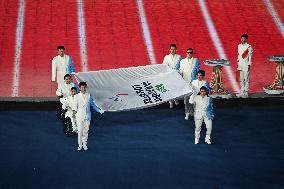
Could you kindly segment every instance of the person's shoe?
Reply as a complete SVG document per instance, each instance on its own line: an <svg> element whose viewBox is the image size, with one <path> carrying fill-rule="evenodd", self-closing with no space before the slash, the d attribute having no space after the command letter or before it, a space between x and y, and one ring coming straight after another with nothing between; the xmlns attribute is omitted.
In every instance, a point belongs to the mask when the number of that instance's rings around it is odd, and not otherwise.
<svg viewBox="0 0 284 189"><path fill-rule="evenodd" d="M188 120L189 118L189 113L186 113L185 120Z"/></svg>
<svg viewBox="0 0 284 189"><path fill-rule="evenodd" d="M89 149L88 148L85 144L83 147L83 148L85 151Z"/></svg>
<svg viewBox="0 0 284 189"><path fill-rule="evenodd" d="M197 139L195 139L195 144L199 144L199 140Z"/></svg>
<svg viewBox="0 0 284 189"><path fill-rule="evenodd" d="M205 143L210 144L211 144L211 143L210 139L205 139Z"/></svg>
<svg viewBox="0 0 284 189"><path fill-rule="evenodd" d="M179 105L179 101L175 101L175 105L178 106Z"/></svg>
<svg viewBox="0 0 284 189"><path fill-rule="evenodd" d="M170 103L170 109L173 109L174 105L173 103Z"/></svg>
<svg viewBox="0 0 284 189"><path fill-rule="evenodd" d="M76 149L79 151L83 150L82 149L82 147L80 146Z"/></svg>

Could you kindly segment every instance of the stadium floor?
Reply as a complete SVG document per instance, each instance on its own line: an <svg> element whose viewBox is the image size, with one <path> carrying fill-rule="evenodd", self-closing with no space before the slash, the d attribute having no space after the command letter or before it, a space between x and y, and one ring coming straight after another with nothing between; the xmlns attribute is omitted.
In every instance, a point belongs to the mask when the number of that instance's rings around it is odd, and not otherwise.
<svg viewBox="0 0 284 189"><path fill-rule="evenodd" d="M253 104L241 103L237 106L228 105L224 106L219 104L215 105L215 118L213 122L212 145L205 144L203 139L199 145L194 145L194 123L190 120L185 122L182 106L170 111L165 105L153 108L127 112L96 114L94 120L91 124L88 145L89 151L77 152L76 137L65 137L62 132L61 121L57 120L55 111L32 111L28 109L19 111L0 111L0 151L0 188L121 188L125 189L130 188L198 188L202 189L225 188L273 188L278 189L283 187L284 163L284 147L283 100L279 100L279 103L270 104L264 103ZM204 139L205 127L203 127L201 138Z"/></svg>

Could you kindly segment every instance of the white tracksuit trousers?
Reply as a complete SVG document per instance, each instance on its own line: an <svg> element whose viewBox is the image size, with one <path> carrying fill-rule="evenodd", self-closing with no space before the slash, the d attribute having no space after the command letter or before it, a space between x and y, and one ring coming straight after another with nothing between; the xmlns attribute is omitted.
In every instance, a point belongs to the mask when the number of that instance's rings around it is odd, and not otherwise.
<svg viewBox="0 0 284 189"><path fill-rule="evenodd" d="M87 146L88 134L90 124L90 120L86 119L82 120L77 120L78 134L78 143L79 147L86 146Z"/></svg>
<svg viewBox="0 0 284 189"><path fill-rule="evenodd" d="M210 140L210 137L212 129L212 120L209 119L204 116L202 116L201 119L195 119L195 140L196 138L199 142L201 128L203 121L205 122L207 131L206 130L206 135L205 140L208 139Z"/></svg>
<svg viewBox="0 0 284 189"><path fill-rule="evenodd" d="M249 91L250 74L250 71L248 70L240 70L240 79L241 93L248 93Z"/></svg>

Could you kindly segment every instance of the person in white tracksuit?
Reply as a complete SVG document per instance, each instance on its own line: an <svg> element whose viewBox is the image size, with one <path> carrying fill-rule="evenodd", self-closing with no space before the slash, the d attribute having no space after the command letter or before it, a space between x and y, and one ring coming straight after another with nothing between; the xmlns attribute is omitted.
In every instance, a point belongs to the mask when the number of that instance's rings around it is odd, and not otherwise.
<svg viewBox="0 0 284 189"><path fill-rule="evenodd" d="M238 60L238 65L237 69L239 70L240 74L240 82L241 90L239 94L237 94L237 97L246 98L248 97L249 91L250 73L250 67L252 63L252 59L253 49L251 45L247 43L248 37L248 35L247 34L243 34L241 37L241 44L238 45L238 57L237 62Z"/></svg>
<svg viewBox="0 0 284 189"><path fill-rule="evenodd" d="M58 55L52 59L52 82L58 81L57 82L58 85L64 83L64 76L67 74L74 74L75 72L74 64L73 63L72 58L68 55L65 54L65 50L64 46L59 46L57 47Z"/></svg>
<svg viewBox="0 0 284 189"><path fill-rule="evenodd" d="M200 68L200 63L199 59L193 57L193 50L192 48L188 48L187 51L187 57L181 60L179 64L176 66L179 68L179 72L187 83L190 85L191 85L192 81L196 79L197 74ZM193 112L191 112L189 111L193 109L191 108L190 107L189 100L190 96L186 96L184 97L185 111L185 119L187 120L189 119L189 115L192 114L193 117Z"/></svg>
<svg viewBox="0 0 284 189"><path fill-rule="evenodd" d="M170 54L169 54L165 56L162 64L165 65L169 66L170 68L174 70L178 70L178 67L179 63L182 59L181 55L176 54L177 47L176 44L170 44ZM178 100L171 100L169 102L170 104L170 108L173 108L174 106L174 101L176 106L177 105L179 104Z"/></svg>
<svg viewBox="0 0 284 189"><path fill-rule="evenodd" d="M212 98L208 96L208 91L206 87L204 86L203 85L200 89L200 92L194 98L190 100L190 103L192 103L194 107L194 111L195 129L195 144L198 144L199 142L201 128L203 121L205 122L207 131L206 132L205 142L208 144L211 144L210 138L212 129L212 121L214 117L213 112L213 105Z"/></svg>
<svg viewBox="0 0 284 189"><path fill-rule="evenodd" d="M65 110L66 110L65 117L66 118L70 118L72 125L72 127L73 131L71 132L76 132L78 131L75 117L73 115L73 108L75 101L75 97L77 93L77 89L78 90L76 87L72 87L71 90L71 95L64 98L63 97L61 101L62 105L62 109Z"/></svg>
<svg viewBox="0 0 284 189"><path fill-rule="evenodd" d="M76 95L75 97L73 109L73 116L75 116L78 129L78 146L77 150L81 150L83 146L84 151L88 149L87 144L89 127L91 118L91 113L90 108L92 107L95 111L101 113L102 115L105 111L98 107L95 102L91 95L87 92L87 83L85 82L80 82L79 85L81 92Z"/></svg>

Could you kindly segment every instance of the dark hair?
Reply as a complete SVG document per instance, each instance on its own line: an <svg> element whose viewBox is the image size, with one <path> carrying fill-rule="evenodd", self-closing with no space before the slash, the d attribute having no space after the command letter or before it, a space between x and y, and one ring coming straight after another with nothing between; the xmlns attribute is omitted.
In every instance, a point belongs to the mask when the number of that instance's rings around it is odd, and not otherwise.
<svg viewBox="0 0 284 189"><path fill-rule="evenodd" d="M208 87L202 86L199 91L198 95L200 95L200 91L203 90L207 91L206 92L206 95L209 96L209 92L207 88Z"/></svg>
<svg viewBox="0 0 284 189"><path fill-rule="evenodd" d="M72 87L71 90L72 92L72 90L76 90L77 93L77 88L76 87Z"/></svg>
<svg viewBox="0 0 284 189"><path fill-rule="evenodd" d="M87 83L85 82L80 82L79 85L79 87L83 86L87 86Z"/></svg>
<svg viewBox="0 0 284 189"><path fill-rule="evenodd" d="M241 38L245 37L244 38L248 39L248 35L247 34L243 34L242 33Z"/></svg>
<svg viewBox="0 0 284 189"><path fill-rule="evenodd" d="M70 74L66 74L64 77L64 81L66 77L70 77L71 79L71 75Z"/></svg>
<svg viewBox="0 0 284 189"><path fill-rule="evenodd" d="M177 48L176 44L170 44L170 48L173 47Z"/></svg>
<svg viewBox="0 0 284 189"><path fill-rule="evenodd" d="M205 71L204 70L200 70L196 73L199 74L199 73L203 76L205 76Z"/></svg>
<svg viewBox="0 0 284 189"><path fill-rule="evenodd" d="M57 51L62 49L65 50L65 47L63 46L57 46Z"/></svg>
<svg viewBox="0 0 284 189"><path fill-rule="evenodd" d="M188 48L187 51L190 50L193 52L193 48Z"/></svg>

